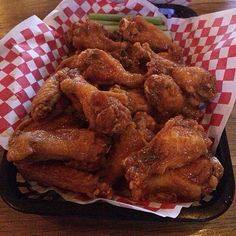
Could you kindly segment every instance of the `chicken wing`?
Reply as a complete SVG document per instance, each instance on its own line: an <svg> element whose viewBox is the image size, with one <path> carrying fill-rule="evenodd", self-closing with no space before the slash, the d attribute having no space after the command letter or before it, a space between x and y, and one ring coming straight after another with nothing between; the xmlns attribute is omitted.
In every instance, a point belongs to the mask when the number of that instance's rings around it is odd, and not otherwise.
<svg viewBox="0 0 236 236"><path fill-rule="evenodd" d="M223 167L218 163L213 162L213 159L209 157L209 148L212 142L207 137L202 127L196 121L189 119L184 120L181 116L171 119L166 123L164 127L155 137L151 142L139 151L130 155L125 159L124 163L127 179L132 193L132 197L136 200L159 200L163 201L192 200L199 200L203 195L212 191L216 186L223 172ZM164 199L159 198L164 197Z"/></svg>
<svg viewBox="0 0 236 236"><path fill-rule="evenodd" d="M137 112L134 118L134 122L129 125L126 130L122 133L118 139L109 155L108 160L107 166L105 172L105 178L109 181L107 182L113 183L124 175L124 169L123 162L126 157L130 155L134 152L136 152L142 148L153 138L155 134L156 124L155 120L145 112Z"/></svg>
<svg viewBox="0 0 236 236"><path fill-rule="evenodd" d="M149 160L145 159L139 160L138 164L132 163L127 160L126 165L127 170L126 174L132 194L132 198L135 200L144 200L162 202L182 202L195 201L199 200L204 196L211 193L215 189L219 182L219 181L223 174L223 168L219 161L215 158L207 156L202 156L196 160L179 168L167 170L166 172L161 175L154 173L149 173L147 169L150 167L151 156Z"/></svg>
<svg viewBox="0 0 236 236"><path fill-rule="evenodd" d="M61 84L61 89L68 97L72 99L73 104L81 103L85 116L89 123L89 127L92 129L102 133L107 134L121 133L125 130L127 126L131 121L131 114L128 108L123 105L119 100L110 94L112 92L101 91L96 88L90 84L81 77L78 77L72 80L68 79L64 80Z"/></svg>
<svg viewBox="0 0 236 236"><path fill-rule="evenodd" d="M207 155L211 144L211 140L209 139L204 131L203 127L199 125L196 121L189 119L184 120L182 116L177 116L177 117L170 119L147 146L127 159L139 163L138 159L143 162L147 162L148 168L150 173L162 174L168 169L181 167L203 155Z"/></svg>
<svg viewBox="0 0 236 236"><path fill-rule="evenodd" d="M31 181L35 181L39 184L46 186L52 186L56 187L60 189L71 191L77 193L81 193L90 198L104 197L108 198L112 198L112 190L108 184L100 180L99 177L86 172L80 171L57 162L38 162L40 163L35 163L28 165L17 164L17 168L24 178Z"/></svg>
<svg viewBox="0 0 236 236"><path fill-rule="evenodd" d="M189 100L190 103L195 106L200 104L201 102L208 101L216 95L215 78L215 77L208 72L202 68L196 67L177 67L172 71L172 75L175 81L183 91L187 93L190 99Z"/></svg>
<svg viewBox="0 0 236 236"><path fill-rule="evenodd" d="M78 68L79 70L86 80L88 80L94 84L101 85L111 85L118 84L133 88L141 86L144 82L144 76L140 74L133 74L126 71L122 66L119 61L114 58L109 54L101 50L97 49L88 49L77 55L71 57L66 59L59 65L58 69L65 67L74 68Z"/></svg>
<svg viewBox="0 0 236 236"><path fill-rule="evenodd" d="M114 95L114 93L123 94L126 98L126 100L125 101L119 98L118 99L127 107L128 107L132 114L134 114L139 111L149 112L150 108L148 104L142 91L137 89L132 89L128 90L122 89L119 85L115 85L108 91L111 91Z"/></svg>
<svg viewBox="0 0 236 236"><path fill-rule="evenodd" d="M128 18L123 18L120 22L119 26L119 30L121 33L124 39L132 43L138 42L143 43L149 43L150 47L155 51L158 52L163 51L167 51L171 48L172 52L176 54L182 54L182 50L174 43L172 41L169 37L164 34L164 32L159 29L154 25L153 24L148 22L141 16L134 16L136 17Z"/></svg>
<svg viewBox="0 0 236 236"><path fill-rule="evenodd" d="M153 75L148 77L145 82L144 87L145 94L148 101L155 109L162 117L166 117L169 118L174 116L180 114L184 106L184 102L185 102L184 96L181 90L175 82L172 77L162 74L160 75Z"/></svg>
<svg viewBox="0 0 236 236"><path fill-rule="evenodd" d="M100 136L92 131L77 128L75 124L67 118L65 118L59 122L55 122L54 127L49 124L32 124L32 121L27 120L19 126L19 127L14 133L9 143L9 148L7 157L9 161L19 162L24 160L27 162L54 160L66 161L69 162L74 160L81 164L80 169L87 166L91 169L99 168L99 166L103 161L104 156L109 149L109 141L107 138ZM70 121L70 125L63 122ZM62 123L62 127L57 127Z"/></svg>
<svg viewBox="0 0 236 236"><path fill-rule="evenodd" d="M100 49L106 51L111 51L119 49L125 48L127 43L125 42L119 42L113 41L110 37L109 33L105 30L103 26L92 21L86 21L88 22L81 23L77 23L73 24L66 34L66 40L68 44L70 44L76 49L80 51L90 48L92 49L95 48Z"/></svg>
<svg viewBox="0 0 236 236"><path fill-rule="evenodd" d="M60 90L60 81L61 81L66 78L72 78L78 75L78 70L70 70L69 68L65 68L62 70L60 70L46 80L34 98L32 102L31 115L34 120L41 120L47 117L52 111L61 98L62 94Z"/></svg>

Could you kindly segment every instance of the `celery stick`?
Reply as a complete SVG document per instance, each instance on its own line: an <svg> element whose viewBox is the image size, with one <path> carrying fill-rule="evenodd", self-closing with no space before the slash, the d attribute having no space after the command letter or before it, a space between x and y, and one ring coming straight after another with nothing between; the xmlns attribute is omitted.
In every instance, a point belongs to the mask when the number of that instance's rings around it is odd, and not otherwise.
<svg viewBox="0 0 236 236"><path fill-rule="evenodd" d="M88 16L89 19L94 20L112 21L119 21L125 16L113 14L104 14L90 13Z"/></svg>
<svg viewBox="0 0 236 236"><path fill-rule="evenodd" d="M106 30L111 32L118 31L119 30L119 26L117 25L103 25Z"/></svg>
<svg viewBox="0 0 236 236"><path fill-rule="evenodd" d="M96 20L92 20L99 24L104 25L117 25L120 23L115 21L110 21Z"/></svg>
<svg viewBox="0 0 236 236"><path fill-rule="evenodd" d="M125 15L108 14L102 14L94 13L90 13L88 16L89 19L91 20L108 21L119 21L124 17L129 17L128 15L124 16ZM161 18L162 17L152 17L144 16L144 20L145 18L147 21L156 25L163 25L164 23Z"/></svg>

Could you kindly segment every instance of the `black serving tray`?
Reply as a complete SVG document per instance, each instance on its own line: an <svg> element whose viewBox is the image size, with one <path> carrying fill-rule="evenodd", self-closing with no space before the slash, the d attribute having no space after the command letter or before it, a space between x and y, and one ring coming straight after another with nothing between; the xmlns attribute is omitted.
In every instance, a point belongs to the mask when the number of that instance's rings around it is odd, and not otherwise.
<svg viewBox="0 0 236 236"><path fill-rule="evenodd" d="M32 198L28 193L24 194L19 191L21 184L16 181L16 176L17 172L15 166L11 163L7 161L6 156L7 152L4 152L0 168L0 194L3 200L10 206L16 210L27 213L55 215L75 215L88 218L108 218L130 220L157 221L190 221L199 222L211 220L223 214L230 206L234 197L235 186L234 177L230 155L226 133L224 130L216 152L216 156L220 161L225 169L224 174L211 200L207 202L201 202L201 206L192 206L188 208L183 208L177 219L164 218L148 213L113 206L106 203L99 202L87 205L81 205L65 201L57 194L51 191L44 194L33 193L36 197ZM157 4L161 12L168 17L177 17L186 18L197 15L194 11L186 7L177 5Z"/></svg>

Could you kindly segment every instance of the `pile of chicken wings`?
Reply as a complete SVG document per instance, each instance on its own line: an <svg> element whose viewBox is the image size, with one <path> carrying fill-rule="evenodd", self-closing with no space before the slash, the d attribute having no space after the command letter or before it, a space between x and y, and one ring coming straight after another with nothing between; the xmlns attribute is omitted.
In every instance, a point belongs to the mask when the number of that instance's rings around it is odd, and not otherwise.
<svg viewBox="0 0 236 236"><path fill-rule="evenodd" d="M204 113L199 109L200 104L207 102L216 95L215 80L213 75L201 68L183 64L182 49L174 43L160 30L140 16L121 18L118 32L108 32L100 25L91 21L73 24L64 37L70 50L70 57L62 61L54 74L46 80L33 100L30 118L25 119L14 132L9 144L8 160L13 162L26 180L35 181L44 186L53 186L63 190L76 192L83 198L95 198L100 197L111 198L115 195L123 195L135 201L144 201L174 202L199 200L205 195L210 193L216 188L223 173L223 168L219 161L211 155L210 148L212 143L199 123Z"/></svg>

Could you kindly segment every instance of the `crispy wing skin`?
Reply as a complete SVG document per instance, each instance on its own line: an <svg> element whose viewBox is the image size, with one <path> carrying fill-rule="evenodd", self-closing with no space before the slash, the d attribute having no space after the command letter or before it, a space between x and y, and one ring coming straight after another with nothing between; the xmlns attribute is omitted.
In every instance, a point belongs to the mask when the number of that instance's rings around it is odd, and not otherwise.
<svg viewBox="0 0 236 236"><path fill-rule="evenodd" d="M101 181L98 177L88 173L81 171L79 171L73 168L66 166L61 163L49 162L38 162L40 163L35 163L28 165L24 165L18 164L17 167L19 171L23 176L27 180L35 181L40 184L46 186L53 186L65 190L72 191L72 192L85 194L87 197L92 198L102 197L111 198L112 196L112 190L107 183Z"/></svg>
<svg viewBox="0 0 236 236"><path fill-rule="evenodd" d="M49 115L55 107L62 95L62 93L60 90L60 81L64 80L66 78L72 78L78 75L78 70L70 70L69 68L65 68L57 72L52 76L47 79L42 86L34 98L32 102L31 115L34 120L41 120L49 116Z"/></svg>
<svg viewBox="0 0 236 236"><path fill-rule="evenodd" d="M56 80L55 77L49 77L51 78L47 79L40 89L37 94L33 100L32 105L31 116L32 116L34 120L39 120L45 118L52 110L55 105L59 100L62 94L59 88L59 81Z"/></svg>
<svg viewBox="0 0 236 236"><path fill-rule="evenodd" d="M175 82L172 77L162 74L160 75L153 75L148 77L145 82L144 87L145 94L148 101L159 114L163 117L169 117L169 118L181 113L182 110L184 106L185 100L184 96L181 90L177 84Z"/></svg>
<svg viewBox="0 0 236 236"><path fill-rule="evenodd" d="M117 84L126 86L130 88L140 87L144 82L144 76L140 74L131 73L125 70L118 60L114 58L109 54L101 50L97 49L88 49L77 55L71 57L66 59L59 65L58 69L65 67L74 68L78 68L79 70L86 80L88 80L94 84L101 85L112 85Z"/></svg>
<svg viewBox="0 0 236 236"><path fill-rule="evenodd" d="M90 48L92 49L95 48L100 49L106 51L111 51L124 48L126 47L126 42L119 42L113 41L110 37L109 33L105 30L103 26L92 21L86 21L88 22L81 23L77 23L73 24L66 34L66 39L67 43L71 44L76 49L80 51Z"/></svg>
<svg viewBox="0 0 236 236"><path fill-rule="evenodd" d="M122 88L118 85L114 85L109 91L111 91L113 95L114 94L120 94L126 97L124 99L117 97L126 107L128 107L132 114L134 114L139 111L149 112L150 108L144 95L142 90L134 89L126 89L126 90Z"/></svg>
<svg viewBox="0 0 236 236"><path fill-rule="evenodd" d="M119 28L120 31L124 39L133 43L137 42L144 43L149 43L150 47L155 51L159 52L162 51L167 51L170 47L173 52L177 54L181 53L181 51L179 47L171 41L171 39L167 36L159 29L152 24L148 22L141 16L134 16L136 17L128 18L124 18L120 21Z"/></svg>
<svg viewBox="0 0 236 236"><path fill-rule="evenodd" d="M14 135L10 141L8 155L7 157L9 161L15 161L13 162L21 161L26 159L30 161L41 161L54 160L69 161L73 160L87 163L91 163L95 166L100 162L102 162L104 156L108 150L109 146L107 139L100 137L93 132L88 130L82 129L58 129L54 131L34 130L36 131L22 131L18 130Z"/></svg>
<svg viewBox="0 0 236 236"><path fill-rule="evenodd" d="M209 149L211 144L211 140L209 139L204 131L203 127L199 125L196 121L189 119L184 120L182 116L178 116L169 120L164 126L157 134L151 142L144 148L127 159L132 159L138 163L147 163L148 172L150 173L162 174L168 169L178 168L183 166L190 162L195 160L201 156L207 155Z"/></svg>
<svg viewBox="0 0 236 236"><path fill-rule="evenodd" d="M121 134L114 146L112 151L110 153L108 160L107 166L105 171L105 175L108 182L113 183L124 175L124 169L123 162L126 157L130 155L134 152L136 152L145 146L155 135L156 127L156 123L154 119L149 115L145 112L137 112L134 117L134 122L129 125L124 133Z"/></svg>
<svg viewBox="0 0 236 236"><path fill-rule="evenodd" d="M208 150L211 144L211 142L204 132L203 128L196 121L189 119L184 120L180 116L169 120L152 141L139 151L126 158L124 162L126 177L129 183L129 187L132 193L132 197L136 200L142 200L159 201L174 202L183 200L190 201L198 200L204 195L214 190L218 183L223 173L223 168L219 162L209 156Z"/></svg>
<svg viewBox="0 0 236 236"><path fill-rule="evenodd" d="M72 80L68 79L64 80L61 84L61 89L68 97L72 99L73 104L81 103L85 116L89 122L90 128L99 132L107 134L121 133L125 130L127 126L131 121L131 114L127 107L124 106L118 99L113 96L111 96L110 92L100 91L95 87L90 84L81 77L78 77Z"/></svg>
<svg viewBox="0 0 236 236"><path fill-rule="evenodd" d="M199 105L200 102L208 101L216 95L215 78L215 77L208 72L202 68L196 67L177 67L172 71L172 75L175 81L183 91L187 93L190 98L189 100L192 105Z"/></svg>
<svg viewBox="0 0 236 236"><path fill-rule="evenodd" d="M223 168L219 161L215 158L206 156L203 156L192 162L186 165L176 169L171 169L160 175L153 173L151 174L147 172L143 173L144 169L140 169L141 165L148 166L149 163L143 162L136 166L135 167L135 163L131 164L131 162L126 161L126 167L127 169L126 176L129 181L130 188L132 192L132 197L136 200L145 200L161 202L181 202L196 201L201 199L204 195L209 194L217 187L219 181L223 174Z"/></svg>
<svg viewBox="0 0 236 236"><path fill-rule="evenodd" d="M152 116L145 112L141 112L143 111L139 112L138 112L134 115L133 120L136 125L136 127L141 135L142 135L143 139L147 141L145 142L150 142L154 137L156 133L158 128L157 124L155 120Z"/></svg>
<svg viewBox="0 0 236 236"><path fill-rule="evenodd" d="M147 73L147 64L150 60L150 57L148 52L143 48L139 42L132 44L131 43L124 49L116 50L112 52L111 53L112 56L118 60L119 60L123 67L127 70L132 73L145 74Z"/></svg>
<svg viewBox="0 0 236 236"><path fill-rule="evenodd" d="M77 168L79 169L91 171L100 168L104 160L104 156L107 152L109 150L110 144L108 139L86 129L81 129L78 118L73 114L66 114L52 119L34 122L32 119L27 119L18 126L9 142L9 149L7 157L9 161L29 163L36 161L58 160L65 161L68 165L72 162L77 163Z"/></svg>

